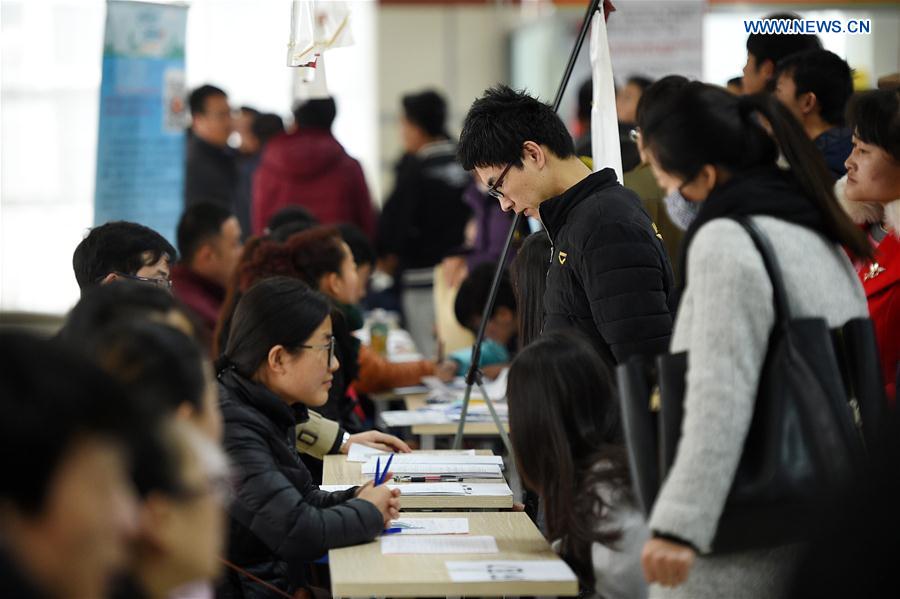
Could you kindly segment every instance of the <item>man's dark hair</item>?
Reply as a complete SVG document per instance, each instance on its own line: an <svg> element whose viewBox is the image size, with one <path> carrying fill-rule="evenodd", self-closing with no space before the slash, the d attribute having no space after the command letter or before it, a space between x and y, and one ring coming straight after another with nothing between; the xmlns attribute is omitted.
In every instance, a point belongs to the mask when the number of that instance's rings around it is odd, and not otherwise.
<svg viewBox="0 0 900 599"><path fill-rule="evenodd" d="M291 205L283 208L274 214L268 222L267 227L271 239L281 242L285 241L294 234L316 226L320 223L311 213L308 209L299 205Z"/></svg>
<svg viewBox="0 0 900 599"><path fill-rule="evenodd" d="M778 63L775 78L782 74L791 78L796 85L796 96L810 91L815 94L822 119L830 125L843 125L847 103L853 93L852 73L848 63L837 55L827 50L811 50L790 55Z"/></svg>
<svg viewBox="0 0 900 599"><path fill-rule="evenodd" d="M122 443L129 453L138 447L147 431L153 427L153 418L143 413L117 383L76 350L67 348L56 342L42 340L20 333L0 333L0 424L0 452L5 458L4 474L0 479L0 497L26 514L38 515L45 506L48 491L58 469L80 439L100 438Z"/></svg>
<svg viewBox="0 0 900 599"><path fill-rule="evenodd" d="M477 265L461 284L455 300L454 311L458 322L465 328L473 332L477 331L479 322L486 304L497 265L491 261ZM515 313L517 306L508 270L504 269L494 306L491 314L492 318L499 307L506 307Z"/></svg>
<svg viewBox="0 0 900 599"><path fill-rule="evenodd" d="M259 110L255 108L250 106L244 105L239 108L240 112L247 114L253 117L257 117L261 114Z"/></svg>
<svg viewBox="0 0 900 599"><path fill-rule="evenodd" d="M349 246L357 266L361 266L367 264L374 265L376 258L374 250L369 240L366 236L359 228L352 224L347 223L336 225L344 241Z"/></svg>
<svg viewBox="0 0 900 599"><path fill-rule="evenodd" d="M457 150L457 157L464 169L470 170L475 167L504 166L509 163L521 169L523 142L530 141L545 146L559 158L567 158L575 155L574 143L563 122L550 106L530 96L523 91L517 91L503 85L486 90L484 96L474 102L465 119Z"/></svg>
<svg viewBox="0 0 900 599"><path fill-rule="evenodd" d="M221 227L225 221L234 216L232 212L219 205L206 202L202 202L187 206L178 223L176 237L181 260L186 264L190 264L197 252L207 241L221 234Z"/></svg>
<svg viewBox="0 0 900 599"><path fill-rule="evenodd" d="M334 99L330 97L321 99L311 99L298 104L293 111L295 122L298 127L330 130L333 122L336 117L336 104Z"/></svg>
<svg viewBox="0 0 900 599"><path fill-rule="evenodd" d="M179 309L178 301L172 294L159 287L129 280L116 280L107 285L93 287L86 290L81 298L68 315L65 323L57 336L60 341L79 347L90 337L96 334L102 328L130 321L156 318L160 319L173 310Z"/></svg>
<svg viewBox="0 0 900 599"><path fill-rule="evenodd" d="M636 85L641 90L642 94L653 82L653 80L647 77L638 75L632 75L626 80L626 84Z"/></svg>
<svg viewBox="0 0 900 599"><path fill-rule="evenodd" d="M97 284L108 274L115 272L133 275L144 266L154 264L166 255L171 261L176 258L177 252L167 240L154 230L140 224L124 221L112 221L91 229L87 236L77 246L73 255L73 267L76 279L81 290Z"/></svg>
<svg viewBox="0 0 900 599"><path fill-rule="evenodd" d="M167 324L147 319L136 319L129 321L121 321L94 331L85 341L84 348L87 354L106 372L118 381L131 396L154 406L168 415L173 415L180 406L186 403L196 410L202 410L204 393L206 386L204 371L204 354L197 343L181 331Z"/></svg>
<svg viewBox="0 0 900 599"><path fill-rule="evenodd" d="M748 53L755 57L757 71L767 59L775 66L785 57L798 52L821 49L821 42L816 34L789 34L783 35L751 33L747 39L746 46ZM774 13L763 18L767 20L801 20L800 16L793 13Z"/></svg>
<svg viewBox="0 0 900 599"><path fill-rule="evenodd" d="M201 114L205 112L206 108L206 102L207 98L215 96L221 96L227 98L227 94L220 88L207 84L205 84L193 90L189 97L189 107L192 114Z"/></svg>
<svg viewBox="0 0 900 599"><path fill-rule="evenodd" d="M896 160L900 162L900 88L873 90L860 93L851 99L847 112L847 124L862 142L878 146L883 149Z"/></svg>
<svg viewBox="0 0 900 599"><path fill-rule="evenodd" d="M257 138L262 147L271 139L276 136L285 132L284 123L279 115L272 113L266 113L257 116L251 126L251 131Z"/></svg>
<svg viewBox="0 0 900 599"><path fill-rule="evenodd" d="M434 137L449 137L446 130L447 105L443 97L437 92L433 90L427 90L417 93L409 94L402 96L402 104L404 115L407 120L420 128L428 135Z"/></svg>

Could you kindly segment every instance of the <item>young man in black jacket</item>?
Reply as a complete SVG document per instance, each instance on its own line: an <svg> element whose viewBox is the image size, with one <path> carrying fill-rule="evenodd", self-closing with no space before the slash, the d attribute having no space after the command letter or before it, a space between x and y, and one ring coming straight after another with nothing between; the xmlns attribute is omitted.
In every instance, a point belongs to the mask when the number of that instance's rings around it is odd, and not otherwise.
<svg viewBox="0 0 900 599"><path fill-rule="evenodd" d="M618 183L614 170L607 168L593 174L575 154L572 138L559 118L549 106L521 92L502 86L490 89L473 104L465 120L457 154L464 168L475 170L505 211L513 210L541 220L553 243L544 298L544 332L574 328L587 336L610 367L635 354L653 355L667 351L672 327L673 280L672 269L656 227L642 207L638 196Z"/></svg>

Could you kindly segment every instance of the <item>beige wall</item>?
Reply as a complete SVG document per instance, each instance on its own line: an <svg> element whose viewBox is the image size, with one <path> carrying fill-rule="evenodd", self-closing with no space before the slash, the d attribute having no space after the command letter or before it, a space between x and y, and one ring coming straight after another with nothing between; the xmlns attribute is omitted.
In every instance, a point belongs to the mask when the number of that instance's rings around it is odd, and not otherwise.
<svg viewBox="0 0 900 599"><path fill-rule="evenodd" d="M379 160L381 175L381 200L385 198L393 186L393 166L401 154L398 122L401 96L406 93L431 87L444 94L449 104L448 128L453 135L458 135L461 123L470 104L487 87L499 82L506 82L508 77L508 33L519 20L519 8L490 6L424 7L380 6L377 19Z"/></svg>

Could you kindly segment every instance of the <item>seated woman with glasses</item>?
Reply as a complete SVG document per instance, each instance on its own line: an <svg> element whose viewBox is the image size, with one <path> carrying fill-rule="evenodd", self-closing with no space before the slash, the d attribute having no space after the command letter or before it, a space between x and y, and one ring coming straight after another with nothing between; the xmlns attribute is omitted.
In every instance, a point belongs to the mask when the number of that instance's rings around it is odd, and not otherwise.
<svg viewBox="0 0 900 599"><path fill-rule="evenodd" d="M219 590L219 597L264 597L273 587L290 595L308 587L304 574L306 564L322 556L330 549L372 541L382 530L387 521L399 515L399 492L371 483L333 494L319 490L295 448L295 425L309 417L306 409L326 403L334 374L340 365L335 356L330 304L327 299L297 279L274 277L259 281L244 294L236 306L225 349L218 362L221 405L225 425L224 446L238 474L235 499L230 509L230 536L228 559L232 565Z"/></svg>

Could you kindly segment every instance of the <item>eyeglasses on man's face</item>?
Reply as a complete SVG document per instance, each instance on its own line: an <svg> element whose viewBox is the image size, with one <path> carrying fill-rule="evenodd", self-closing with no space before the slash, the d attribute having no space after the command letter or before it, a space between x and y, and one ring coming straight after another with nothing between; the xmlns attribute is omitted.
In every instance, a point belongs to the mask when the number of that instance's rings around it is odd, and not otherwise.
<svg viewBox="0 0 900 599"><path fill-rule="evenodd" d="M300 345L296 347L317 350L326 350L328 359L327 363L330 368L333 361L335 352L335 338L333 335L329 338L329 342L325 344L315 345Z"/></svg>
<svg viewBox="0 0 900 599"><path fill-rule="evenodd" d="M488 188L487 195L499 202L504 196L503 192L499 190L502 185L504 179L512 166L512 163L508 163L499 176Z"/></svg>

